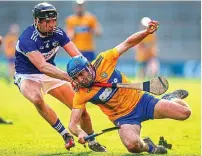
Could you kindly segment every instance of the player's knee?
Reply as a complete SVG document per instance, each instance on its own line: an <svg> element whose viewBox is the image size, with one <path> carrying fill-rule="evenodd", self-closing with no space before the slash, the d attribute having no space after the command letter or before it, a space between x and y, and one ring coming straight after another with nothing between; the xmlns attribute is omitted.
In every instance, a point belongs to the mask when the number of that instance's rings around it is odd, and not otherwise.
<svg viewBox="0 0 202 156"><path fill-rule="evenodd" d="M191 110L189 108L185 107L183 110L181 117L181 120L185 120L189 118L191 114Z"/></svg>
<svg viewBox="0 0 202 156"><path fill-rule="evenodd" d="M126 146L127 150L132 153L138 153L142 152L141 146L139 141L137 140L129 142Z"/></svg>
<svg viewBox="0 0 202 156"><path fill-rule="evenodd" d="M36 107L38 109L42 110L44 103L44 101L40 94L37 93L32 96L32 101Z"/></svg>
<svg viewBox="0 0 202 156"><path fill-rule="evenodd" d="M174 99L174 103L175 102L180 105L184 107L181 107L180 115L179 116L179 120L185 120L189 118L191 114L191 111L187 104L184 100L178 99Z"/></svg>

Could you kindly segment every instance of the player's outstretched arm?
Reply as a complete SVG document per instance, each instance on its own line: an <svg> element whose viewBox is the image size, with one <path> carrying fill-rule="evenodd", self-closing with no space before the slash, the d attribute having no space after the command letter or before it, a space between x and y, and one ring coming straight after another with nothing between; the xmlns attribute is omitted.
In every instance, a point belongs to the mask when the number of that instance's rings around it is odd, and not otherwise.
<svg viewBox="0 0 202 156"><path fill-rule="evenodd" d="M27 55L29 59L39 70L41 72L51 77L67 81L71 82L71 79L67 73L63 71L51 64L46 62L45 59L41 53L37 51L35 51L33 52L27 53Z"/></svg>
<svg viewBox="0 0 202 156"><path fill-rule="evenodd" d="M128 37L125 41L121 43L117 46L116 47L117 51L119 52L119 56L121 55L129 49L140 43L142 40L150 34L154 33L157 29L159 24L157 21L152 20L149 24L148 26L145 30L137 32Z"/></svg>
<svg viewBox="0 0 202 156"><path fill-rule="evenodd" d="M83 110L81 109L72 109L71 115L70 122L68 127L70 131L73 135L77 136L78 138L79 143L83 144L87 141L84 141L84 137L88 136L87 133L82 130L79 125L81 117Z"/></svg>

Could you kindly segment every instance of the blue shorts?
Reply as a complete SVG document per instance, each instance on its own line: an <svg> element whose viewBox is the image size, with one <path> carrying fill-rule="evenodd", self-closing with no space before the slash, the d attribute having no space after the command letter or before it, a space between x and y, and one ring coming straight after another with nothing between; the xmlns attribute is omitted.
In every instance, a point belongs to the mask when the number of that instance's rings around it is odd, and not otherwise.
<svg viewBox="0 0 202 156"><path fill-rule="evenodd" d="M87 58L89 62L92 62L95 58L95 52L93 51L82 51L80 52L84 55L83 56Z"/></svg>
<svg viewBox="0 0 202 156"><path fill-rule="evenodd" d="M157 103L160 100L153 96L145 93L141 98L140 100L133 110L133 111L126 115L122 117L121 117L114 121L114 123L117 127L118 126L125 124L136 124L141 126L141 122L151 119L154 119L154 108Z"/></svg>

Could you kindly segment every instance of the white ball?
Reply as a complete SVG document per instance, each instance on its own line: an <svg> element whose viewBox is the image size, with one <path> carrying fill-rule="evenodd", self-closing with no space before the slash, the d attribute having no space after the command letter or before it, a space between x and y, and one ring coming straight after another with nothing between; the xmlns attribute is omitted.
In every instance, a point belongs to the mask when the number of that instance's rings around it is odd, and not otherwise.
<svg viewBox="0 0 202 156"><path fill-rule="evenodd" d="M141 20L141 24L144 26L148 27L148 25L151 20L149 17L143 17Z"/></svg>
<svg viewBox="0 0 202 156"><path fill-rule="evenodd" d="M76 0L76 3L79 4L83 4L84 2L84 0Z"/></svg>

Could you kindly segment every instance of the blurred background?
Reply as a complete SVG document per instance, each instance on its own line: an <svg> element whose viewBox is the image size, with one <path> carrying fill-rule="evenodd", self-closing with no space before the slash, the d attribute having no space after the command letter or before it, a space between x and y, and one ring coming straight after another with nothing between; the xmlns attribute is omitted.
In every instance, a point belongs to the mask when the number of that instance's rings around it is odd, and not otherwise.
<svg viewBox="0 0 202 156"><path fill-rule="evenodd" d="M88 1L86 4L86 9L96 16L102 26L102 36L95 38L96 44L96 54L106 50L115 46L126 39L132 33L139 31L140 26L140 22L143 17L149 17L152 19L159 21L160 25L158 31L156 32L157 40L157 57L160 63L160 75L179 77L186 77L191 78L193 77L200 78L201 56L201 6L200 1L177 1L179 2L172 1L168 2L158 1L140 1L142 2L134 1ZM0 19L1 23L0 36L1 34L4 38L8 32L11 25L14 24L18 24L20 33L29 25L33 24L32 9L40 1L34 2L17 1L15 2L8 1L6 2L0 1ZM118 64L118 68L128 76L135 76L137 64L135 58L135 50L133 49L123 55ZM59 2L53 1L48 1L57 8L59 15L58 23L60 27L65 29L65 21L66 17L73 13L73 7L74 3L70 1L63 1ZM6 58L4 52L5 48L1 45L0 52L0 75L2 76L8 72ZM56 58L56 63L60 68L64 69L70 57L61 49Z"/></svg>
<svg viewBox="0 0 202 156"><path fill-rule="evenodd" d="M181 122L171 120L164 122L160 120L145 122L142 137L151 136L156 144L160 136L165 136L169 143L173 143L173 150L170 150L171 155L179 155L188 156L192 155L197 156L201 155L201 104L201 84L201 6L201 1L113 1L86 1L85 8L95 16L101 25L102 34L98 37L94 37L96 46L95 51L96 55L103 51L114 47L124 40L130 35L140 30L143 17L147 17L159 21L160 25L158 30L153 37L148 38L144 40L137 47L132 48L119 59L117 68L127 75L131 79L136 78L139 69L147 64L149 67L149 71L144 79L152 77L156 74L168 77L169 83L169 88L168 92L181 88L188 90L190 95L186 100L190 105L193 112L189 120ZM32 11L35 5L43 1L0 1L0 35L3 39L0 49L0 141L0 155L6 156L21 155L29 156L38 155L42 156L59 155L70 155L85 156L95 155L82 146L77 144L76 148L68 154L63 147L63 140L59 138L57 133L41 118L27 99L20 93L18 89L13 83L13 56L17 39L22 31L33 23ZM130 156L121 142L115 131L98 138L109 150L109 155ZM75 2L69 1L47 1L56 7L59 14L58 25L66 31L67 23L66 24L67 17L74 13ZM95 132L113 126L104 114L94 105L88 105L89 112L92 117L93 125ZM67 126L70 116L70 112L65 105L61 105L59 101L50 96L44 96L45 100L57 113L63 123ZM70 58L66 52L61 48L56 57L56 63L61 69L66 70L66 65ZM148 49L155 49L151 55ZM86 40L82 40L83 45L87 45ZM82 33L84 27L81 26L80 33ZM1 123L12 124L5 126ZM156 72L158 67L160 71Z"/></svg>

